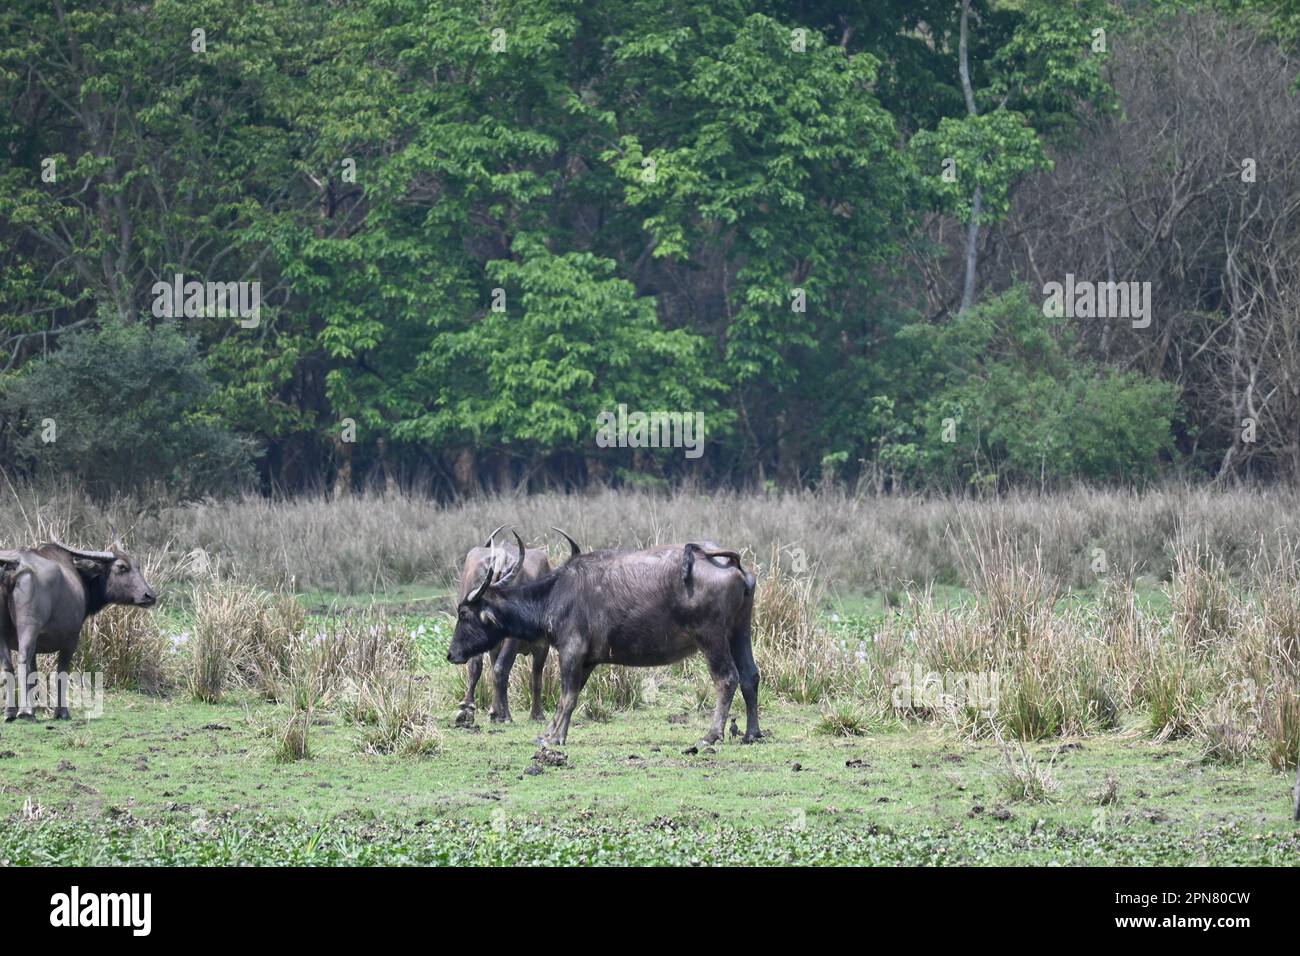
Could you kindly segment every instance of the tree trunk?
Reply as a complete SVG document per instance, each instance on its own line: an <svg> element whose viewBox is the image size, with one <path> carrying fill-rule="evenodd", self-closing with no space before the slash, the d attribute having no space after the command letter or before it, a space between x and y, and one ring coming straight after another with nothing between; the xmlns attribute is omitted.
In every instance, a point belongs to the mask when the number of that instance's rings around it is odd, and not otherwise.
<svg viewBox="0 0 1300 956"><path fill-rule="evenodd" d="M474 451L470 448L463 448L457 452L452 465L452 473L456 491L458 495L467 495L472 494L476 487L476 464Z"/></svg>
<svg viewBox="0 0 1300 956"><path fill-rule="evenodd" d="M979 220L982 209L982 188L976 185L972 199L970 220L967 227L965 259L965 273L960 313L966 313L974 303L978 260ZM971 0L962 0L959 41L959 72L968 115L973 117L978 115L971 85L968 60L968 22Z"/></svg>
<svg viewBox="0 0 1300 956"><path fill-rule="evenodd" d="M393 495L399 491L397 481L387 454L386 438L380 437L376 442L378 458L384 481L385 495Z"/></svg>
<svg viewBox="0 0 1300 956"><path fill-rule="evenodd" d="M336 468L336 477L334 489L334 499L347 498L351 494L353 477L352 468L352 459L353 443L344 441L340 435L333 438L335 448Z"/></svg>

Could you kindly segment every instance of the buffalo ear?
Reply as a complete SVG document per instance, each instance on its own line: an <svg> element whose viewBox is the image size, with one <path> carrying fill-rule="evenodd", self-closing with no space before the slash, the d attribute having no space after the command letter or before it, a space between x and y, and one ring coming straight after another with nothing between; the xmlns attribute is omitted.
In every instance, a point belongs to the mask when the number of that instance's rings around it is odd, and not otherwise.
<svg viewBox="0 0 1300 956"><path fill-rule="evenodd" d="M100 576L106 573L109 566L109 562L93 559L73 556L73 565L78 572L89 577L95 577Z"/></svg>
<svg viewBox="0 0 1300 956"><path fill-rule="evenodd" d="M490 626L499 628L500 624L499 620L491 608L485 607L479 613L480 621Z"/></svg>

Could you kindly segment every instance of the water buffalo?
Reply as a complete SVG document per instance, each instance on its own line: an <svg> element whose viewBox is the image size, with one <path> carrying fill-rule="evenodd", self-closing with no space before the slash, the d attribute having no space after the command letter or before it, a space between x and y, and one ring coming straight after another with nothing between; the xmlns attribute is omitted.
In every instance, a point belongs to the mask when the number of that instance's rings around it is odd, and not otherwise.
<svg viewBox="0 0 1300 956"><path fill-rule="evenodd" d="M488 656L493 672L493 700L488 718L494 722L511 722L507 692L510 673L516 657L521 654L528 656L532 662L530 720L543 720L542 697L543 675L550 646L543 640L524 640L508 637L489 650ZM506 551L493 549L493 540L503 525L491 533L483 547L475 547L467 554L459 581L458 602L462 601L491 567L496 574L513 574L512 558ZM483 670L485 657L481 652L472 656L467 663L467 688L457 721L462 724L473 724L475 707L474 698L477 685ZM521 583L538 579L552 570L546 551L537 549L526 549L522 567L518 570L516 580ZM572 557L580 553L580 547L567 533L555 528L569 543Z"/></svg>
<svg viewBox="0 0 1300 956"><path fill-rule="evenodd" d="M109 551L88 551L69 547L55 540L30 550L0 551L0 639L6 688L5 720L35 720L32 690L37 678L37 653L58 653L59 688L55 719L70 719L66 698L66 676L85 620L110 604L152 607L157 597L132 558L115 542ZM14 679L13 651L18 651L18 681ZM17 698L17 687L23 687L21 707Z"/></svg>
<svg viewBox="0 0 1300 956"><path fill-rule="evenodd" d="M565 565L528 583L516 580L526 549L516 533L519 556L512 570L498 576L491 567L460 601L448 660L461 664L509 635L554 645L560 660L562 695L555 716L540 740L544 744L563 745L579 694L596 665L663 666L702 652L718 692L712 724L702 743L712 744L722 740L725 720L738 685L747 707L746 743L761 738L758 716L758 672L751 648L751 624L755 578L741 567L739 554L707 542L665 546L637 551L599 551L573 556Z"/></svg>

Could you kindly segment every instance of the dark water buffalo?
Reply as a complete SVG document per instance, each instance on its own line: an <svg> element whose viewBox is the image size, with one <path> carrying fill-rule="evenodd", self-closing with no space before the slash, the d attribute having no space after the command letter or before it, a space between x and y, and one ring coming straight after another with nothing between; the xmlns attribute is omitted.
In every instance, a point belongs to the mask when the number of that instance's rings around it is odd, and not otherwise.
<svg viewBox="0 0 1300 956"><path fill-rule="evenodd" d="M494 722L511 722L507 693L510 674L516 657L522 654L530 658L532 666L530 686L531 698L530 720L543 720L542 687L545 664L550 648L544 640L531 640L508 637L487 651L493 677L493 700L488 718ZM515 572L514 565L518 558L504 550L493 549L493 541L503 525L492 532L484 546L472 548L466 557L459 580L458 605L491 569L502 576L511 575L520 583L536 580L552 570L546 551L538 549L526 549L521 567ZM485 655L480 653L472 656L467 663L467 688L458 719L461 724L473 724L475 705L474 700L476 688L484 667ZM580 554L580 548L570 536L558 529L552 529L563 535L570 545L572 555Z"/></svg>
<svg viewBox="0 0 1300 956"><path fill-rule="evenodd" d="M457 622L447 659L460 664L511 635L554 645L560 660L562 696L554 718L541 739L544 744L563 745L579 693L597 665L605 663L639 666L665 666L699 652L705 656L717 690L717 703L705 744L719 742L737 685L741 689L747 707L746 743L760 738L757 699L759 677L750 642L755 577L741 568L739 554L707 542L657 547L638 551L597 551L572 557L564 566L525 584L510 570L496 578L490 568L458 604ZM516 533L519 555L515 567L521 563L526 549Z"/></svg>
<svg viewBox="0 0 1300 956"><path fill-rule="evenodd" d="M59 691L55 719L71 719L66 704L66 676L85 620L110 604L150 607L156 602L156 595L133 560L115 543L109 551L88 551L69 547L56 541L30 550L0 551L0 650L3 654L6 689L5 721L35 719L31 690L37 678L37 653L58 653ZM14 679L13 651L18 653L18 681ZM17 687L23 687L22 701L17 700Z"/></svg>

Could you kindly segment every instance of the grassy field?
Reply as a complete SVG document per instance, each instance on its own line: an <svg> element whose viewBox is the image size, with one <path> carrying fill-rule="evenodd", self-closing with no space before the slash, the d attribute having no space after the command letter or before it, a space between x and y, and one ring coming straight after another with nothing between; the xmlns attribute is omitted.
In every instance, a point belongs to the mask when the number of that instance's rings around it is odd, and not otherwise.
<svg viewBox="0 0 1300 956"><path fill-rule="evenodd" d="M18 540L70 526L69 541L94 541L94 522L135 514L132 545L164 599L155 611L109 608L87 625L73 670L103 674L108 690L101 719L0 725L0 863L573 863L1300 864L1300 829L1290 815L1300 731L1300 500L1290 494L1080 493L993 501L850 500L843 495L725 499L628 493L476 501L450 507L403 497L309 502L233 502L139 508L123 499L97 517L70 497L14 502L27 527L8 530ZM487 723L488 681L479 683L477 727L456 726L464 672L446 663L453 556L511 515L526 528L569 527L590 547L711 536L741 545L759 580L753 623L766 740L697 750L714 690L699 659L665 669L598 668L586 688L563 756L539 752L527 714L524 666L512 675L513 725ZM987 674L999 679L989 699L970 693ZM545 693L548 714L558 697L552 662Z"/></svg>
<svg viewBox="0 0 1300 956"><path fill-rule="evenodd" d="M102 719L5 725L0 731L0 864L190 863L335 864L551 863L1270 864L1300 863L1300 829L1288 819L1290 778L1255 760L1231 766L1206 761L1194 741L1155 742L1139 728L1011 746L967 737L945 727L896 722L854 737L827 735L820 706L763 698L768 740L747 747L731 741L708 752L690 752L706 725L689 680L663 671L637 707L603 720L579 719L561 757L538 753L536 724L453 726L451 709L440 715L437 749L423 757L361 753L355 726L326 710L313 718L310 759L279 763L263 728L277 707L252 692L232 693L217 703L110 691ZM451 666L439 663L447 632L436 617L404 616L406 626L425 624L420 655L429 685L448 682ZM1027 765L1044 776L1049 793L1026 793L1013 770Z"/></svg>

